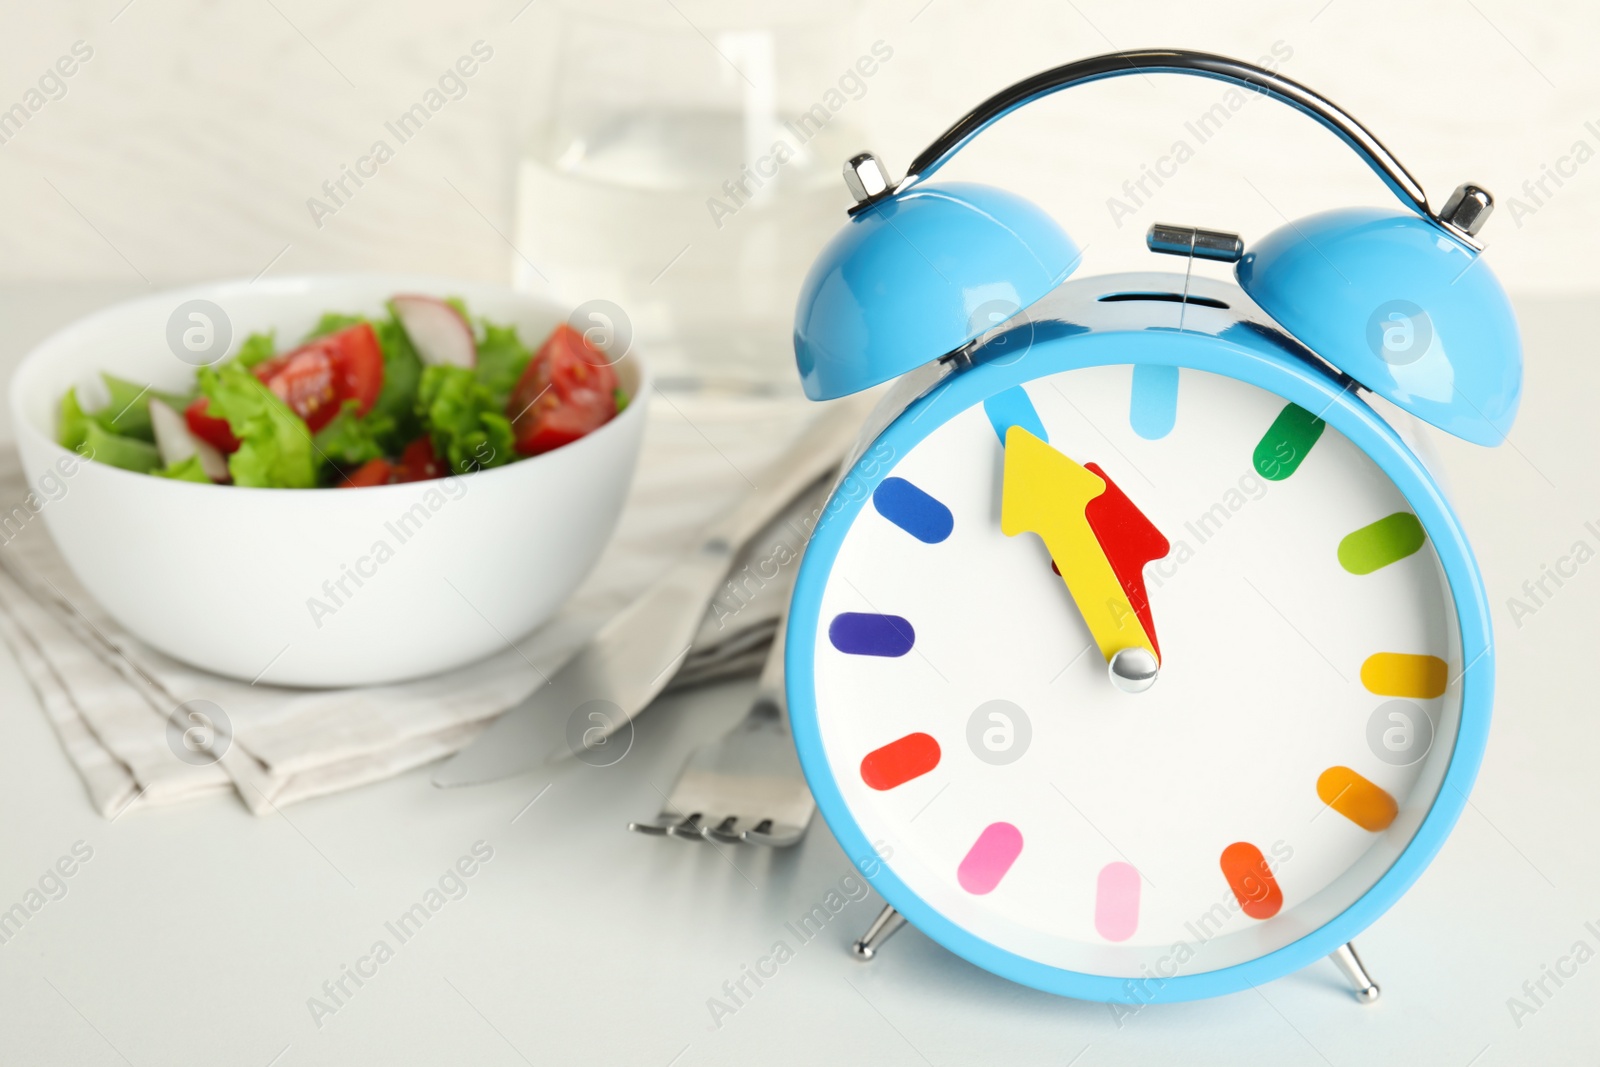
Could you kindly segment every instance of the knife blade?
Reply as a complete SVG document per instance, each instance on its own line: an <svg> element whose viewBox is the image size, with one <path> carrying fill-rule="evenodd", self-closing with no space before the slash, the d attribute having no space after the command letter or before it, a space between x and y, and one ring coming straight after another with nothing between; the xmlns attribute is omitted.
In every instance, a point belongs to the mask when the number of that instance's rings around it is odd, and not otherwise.
<svg viewBox="0 0 1600 1067"><path fill-rule="evenodd" d="M562 756L595 753L663 690L686 657L708 606L722 584L740 549L803 491L833 471L860 430L871 398L850 398L832 403L755 481L755 487L704 529L695 548L645 591L634 603L605 624L585 646L525 699L499 716L471 745L441 766L432 779L436 787L449 788L487 783L523 773Z"/></svg>

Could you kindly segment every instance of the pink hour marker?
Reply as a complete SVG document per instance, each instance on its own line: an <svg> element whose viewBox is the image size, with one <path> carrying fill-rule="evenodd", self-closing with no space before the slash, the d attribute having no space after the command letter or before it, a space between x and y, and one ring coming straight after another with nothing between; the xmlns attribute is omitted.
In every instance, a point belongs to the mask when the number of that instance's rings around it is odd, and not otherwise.
<svg viewBox="0 0 1600 1067"><path fill-rule="evenodd" d="M1023 847L1023 836L1013 824L996 821L985 828L958 867L957 880L963 889L977 895L987 894L996 888L1017 858Z"/></svg>
<svg viewBox="0 0 1600 1067"><path fill-rule="evenodd" d="M1098 878L1095 919L1095 926L1098 933L1107 940L1119 942L1129 939L1137 929L1140 895L1140 876L1136 868L1126 862L1111 862L1101 869Z"/></svg>

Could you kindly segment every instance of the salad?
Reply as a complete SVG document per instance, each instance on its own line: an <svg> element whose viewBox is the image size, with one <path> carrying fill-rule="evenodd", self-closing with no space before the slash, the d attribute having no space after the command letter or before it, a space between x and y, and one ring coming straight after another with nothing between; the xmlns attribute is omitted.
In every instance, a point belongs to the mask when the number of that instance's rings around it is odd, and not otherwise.
<svg viewBox="0 0 1600 1067"><path fill-rule="evenodd" d="M192 390L178 395L102 373L111 400L99 410L85 411L74 387L60 401L58 443L97 461L158 477L266 488L362 487L435 478L498 466L561 447L606 423L629 403L607 355L571 326L560 324L534 352L525 346L513 326L471 319L461 300L406 294L392 297L382 318L327 312L301 343L280 353L273 333L251 333L231 360L199 368Z"/></svg>

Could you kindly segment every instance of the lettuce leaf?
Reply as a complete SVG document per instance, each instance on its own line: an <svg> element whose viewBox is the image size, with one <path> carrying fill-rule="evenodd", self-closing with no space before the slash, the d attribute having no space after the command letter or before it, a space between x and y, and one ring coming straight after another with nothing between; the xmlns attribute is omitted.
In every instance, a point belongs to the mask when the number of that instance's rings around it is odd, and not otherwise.
<svg viewBox="0 0 1600 1067"><path fill-rule="evenodd" d="M534 355L521 341L514 326L501 326L482 319L483 333L478 342L478 360L476 370L479 380L490 392L497 407L503 411L514 387Z"/></svg>
<svg viewBox="0 0 1600 1067"><path fill-rule="evenodd" d="M106 386L110 402L91 417L110 433L134 437L154 443L153 432L147 402L149 387L102 372L100 376Z"/></svg>
<svg viewBox="0 0 1600 1067"><path fill-rule="evenodd" d="M90 425L97 426L104 433L99 437L102 442L108 437L126 438L153 445L154 437L148 406L151 398L159 398L180 412L194 398L158 390L107 374L102 374L111 401L107 405L94 411L85 411L74 388L69 388L62 398L59 411L57 441L65 447L76 450L85 443Z"/></svg>
<svg viewBox="0 0 1600 1067"><path fill-rule="evenodd" d="M256 332L248 335L242 343L239 351L234 360L246 368L252 368L272 358L276 353L275 333L271 332Z"/></svg>
<svg viewBox="0 0 1600 1067"><path fill-rule="evenodd" d="M230 473L235 485L274 488L314 488L317 470L311 433L305 423L243 365L234 360L217 367L202 367L199 373L201 390L209 400L208 414L225 419L242 445L228 459Z"/></svg>
<svg viewBox="0 0 1600 1067"><path fill-rule="evenodd" d="M191 455L185 459L162 468L151 471L152 475L177 480L182 480L211 485L211 480L205 473L198 455Z"/></svg>
<svg viewBox="0 0 1600 1067"><path fill-rule="evenodd" d="M178 394L160 390L103 372L101 376L110 398L106 406L88 414L89 418L98 423L108 432L154 443L154 434L149 408L150 399L160 399L177 411L182 412L194 398L194 392Z"/></svg>
<svg viewBox="0 0 1600 1067"><path fill-rule="evenodd" d="M153 443L154 437L148 406L150 388L103 372L101 376L109 393L110 403L90 417L110 433L134 438Z"/></svg>
<svg viewBox="0 0 1600 1067"><path fill-rule="evenodd" d="M350 399L344 402L339 412L315 436L315 444L322 460L343 467L357 467L370 460L398 452L395 420L390 416L374 410L365 417L358 415L358 401Z"/></svg>
<svg viewBox="0 0 1600 1067"><path fill-rule="evenodd" d="M111 433L96 421L89 421L85 429L84 438L77 450L87 458L113 466L141 473L147 473L163 466L156 445L130 437Z"/></svg>
<svg viewBox="0 0 1600 1067"><path fill-rule="evenodd" d="M424 369L418 396L417 411L432 441L435 452L458 474L509 463L514 457L512 426L489 389L479 381L473 370L454 366L429 366Z"/></svg>
<svg viewBox="0 0 1600 1067"><path fill-rule="evenodd" d="M397 434L408 440L417 436L420 431L415 419L418 392L424 365L392 310L388 318L372 322L384 359L384 379L380 394L369 416L375 413L389 416L394 420Z"/></svg>
<svg viewBox="0 0 1600 1067"><path fill-rule="evenodd" d="M62 397L58 420L58 443L69 450L76 450L84 444L91 421L78 400L75 387L70 387Z"/></svg>

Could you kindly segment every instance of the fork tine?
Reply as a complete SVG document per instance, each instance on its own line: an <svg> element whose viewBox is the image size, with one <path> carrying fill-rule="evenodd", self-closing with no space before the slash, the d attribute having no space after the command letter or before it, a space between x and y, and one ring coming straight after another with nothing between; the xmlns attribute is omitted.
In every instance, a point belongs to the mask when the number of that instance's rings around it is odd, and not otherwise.
<svg viewBox="0 0 1600 1067"><path fill-rule="evenodd" d="M735 844L740 842L742 835L734 829L738 821L738 817L734 815L728 815L714 827L708 826L701 832L706 839L726 843Z"/></svg>
<svg viewBox="0 0 1600 1067"><path fill-rule="evenodd" d="M740 838L746 843L774 848L786 848L797 844L804 836L805 828L779 824L775 825L771 820L764 820L754 828L744 831Z"/></svg>
<svg viewBox="0 0 1600 1067"><path fill-rule="evenodd" d="M628 830L649 835L664 836L668 834L668 826L655 823L639 822L629 822Z"/></svg>
<svg viewBox="0 0 1600 1067"><path fill-rule="evenodd" d="M667 833L680 838L697 841L702 840L700 823L702 815L699 811L691 814L678 823L667 828Z"/></svg>

